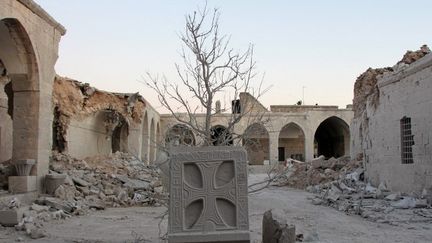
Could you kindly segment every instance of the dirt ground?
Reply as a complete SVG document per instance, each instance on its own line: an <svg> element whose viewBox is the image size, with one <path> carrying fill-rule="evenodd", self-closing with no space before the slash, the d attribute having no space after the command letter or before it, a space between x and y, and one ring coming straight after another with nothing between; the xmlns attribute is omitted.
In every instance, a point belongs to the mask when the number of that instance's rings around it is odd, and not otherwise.
<svg viewBox="0 0 432 243"><path fill-rule="evenodd" d="M312 205L307 198L312 194L299 190L287 188L270 187L251 195L249 200L250 226L252 242L261 242L261 226L262 214L269 209L279 209L284 212L288 221L296 226L297 233L303 233L307 239L309 235L317 235L313 242L432 242L432 223L415 223L407 224L401 223L396 226L371 222L357 216L350 216L331 208ZM0 228L0 242L28 241L35 242L161 242L158 237L158 218L166 209L161 207L134 207L130 208L113 208L102 211L97 211L85 216L73 217L66 220L53 220L43 225L50 236L37 240L31 240L21 232L17 232L12 228ZM250 182L260 181L265 175L250 175ZM166 221L161 227L166 230Z"/></svg>

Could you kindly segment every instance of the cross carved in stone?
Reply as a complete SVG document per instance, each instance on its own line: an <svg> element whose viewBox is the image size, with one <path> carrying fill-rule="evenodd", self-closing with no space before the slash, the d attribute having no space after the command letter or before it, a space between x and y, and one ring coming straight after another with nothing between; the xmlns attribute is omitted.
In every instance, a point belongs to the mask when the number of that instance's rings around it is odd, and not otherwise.
<svg viewBox="0 0 432 243"><path fill-rule="evenodd" d="M184 193L183 199L186 206L198 201L202 200L202 210L190 229L193 229L207 231L214 231L219 228L225 228L235 227L236 218L237 218L235 207L236 190L235 177L231 176L231 173L219 173L219 178L217 178L217 172L223 161L217 161L213 162L199 162L195 164L199 169L201 175L193 175L196 176L202 176L202 187L196 187L189 184L186 179L183 187ZM229 210L229 213L223 211L231 207L234 209ZM231 170L235 170L233 166ZM192 175L184 175L186 177Z"/></svg>

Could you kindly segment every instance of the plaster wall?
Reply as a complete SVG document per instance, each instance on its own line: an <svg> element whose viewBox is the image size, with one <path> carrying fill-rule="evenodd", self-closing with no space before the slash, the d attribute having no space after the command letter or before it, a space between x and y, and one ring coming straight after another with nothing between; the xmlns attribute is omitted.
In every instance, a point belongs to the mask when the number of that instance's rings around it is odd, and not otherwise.
<svg viewBox="0 0 432 243"><path fill-rule="evenodd" d="M105 117L103 112L97 112L94 116L89 116L82 120L78 120L72 119L69 127L67 139L68 145L68 151L71 156L78 158L84 158L89 156L102 155L110 155L112 147L111 136L106 132L104 124L104 119Z"/></svg>

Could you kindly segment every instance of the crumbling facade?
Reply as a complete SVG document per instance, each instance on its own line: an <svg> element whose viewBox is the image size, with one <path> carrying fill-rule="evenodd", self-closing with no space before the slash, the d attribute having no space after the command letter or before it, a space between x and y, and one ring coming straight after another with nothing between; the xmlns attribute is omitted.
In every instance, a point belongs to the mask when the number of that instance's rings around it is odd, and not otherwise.
<svg viewBox="0 0 432 243"><path fill-rule="evenodd" d="M82 158L99 155L109 155L118 151L131 153L139 158L142 157L144 161L148 161L145 154L150 152L155 149L155 145L149 148L152 143L146 140L154 139L156 135L158 124L158 117L153 114L150 121L150 127L148 126L149 120L148 113L152 113L152 109L141 95L137 93L133 94L125 94L105 92L74 80L57 76L54 83L53 100L54 111L53 134L53 150L61 152L65 152L76 158ZM146 134L154 134L152 137Z"/></svg>
<svg viewBox="0 0 432 243"><path fill-rule="evenodd" d="M391 191L412 192L419 192L432 186L432 132L431 128L432 118L432 56L427 46L422 46L420 50L415 52L409 51L393 68L369 69L357 79L354 92L354 117L351 127L351 157L363 157L367 178L376 186L384 182Z"/></svg>
<svg viewBox="0 0 432 243"><path fill-rule="evenodd" d="M58 55L58 46L61 36L65 34L65 29L36 4L30 0L5 0L0 2L0 159L0 163L5 164L12 163L24 159L34 159L36 163L29 175L37 177L37 187L42 188L42 179L48 171L48 164L51 151L51 126L52 122L51 109L51 103L53 84L55 73L54 68Z"/></svg>

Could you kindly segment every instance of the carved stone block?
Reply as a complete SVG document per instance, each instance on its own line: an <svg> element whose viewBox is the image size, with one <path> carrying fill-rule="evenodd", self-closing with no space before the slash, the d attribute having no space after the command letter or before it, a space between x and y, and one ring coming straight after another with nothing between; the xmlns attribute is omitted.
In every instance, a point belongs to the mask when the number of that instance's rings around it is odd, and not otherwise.
<svg viewBox="0 0 432 243"><path fill-rule="evenodd" d="M169 221L168 239L170 243L179 242L249 242L248 204L247 171L246 152L242 147L218 146L216 147L175 147L170 154L170 188Z"/></svg>

